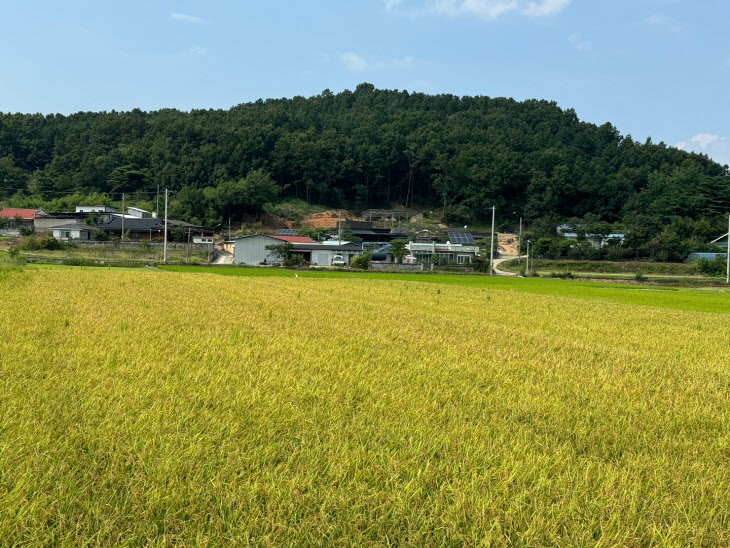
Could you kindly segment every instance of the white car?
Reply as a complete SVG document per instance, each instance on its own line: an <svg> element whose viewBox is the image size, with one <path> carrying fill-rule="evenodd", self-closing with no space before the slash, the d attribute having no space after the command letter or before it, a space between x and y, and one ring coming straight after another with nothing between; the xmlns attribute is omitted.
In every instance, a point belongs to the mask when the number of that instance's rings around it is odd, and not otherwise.
<svg viewBox="0 0 730 548"><path fill-rule="evenodd" d="M347 264L342 255L334 255L332 259L331 264L333 266L344 266Z"/></svg>

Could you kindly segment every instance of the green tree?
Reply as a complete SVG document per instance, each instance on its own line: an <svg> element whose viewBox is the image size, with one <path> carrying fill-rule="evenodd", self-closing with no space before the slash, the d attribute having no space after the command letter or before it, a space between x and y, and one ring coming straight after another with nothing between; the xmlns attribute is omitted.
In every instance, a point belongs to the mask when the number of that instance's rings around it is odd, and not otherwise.
<svg viewBox="0 0 730 548"><path fill-rule="evenodd" d="M400 239L395 239L390 242L390 250L396 262L402 262L402 260L408 253L407 247L408 243L406 240Z"/></svg>
<svg viewBox="0 0 730 548"><path fill-rule="evenodd" d="M266 246L265 249L271 252L274 257L278 260L282 262L286 261L291 260L294 251L294 247L292 243L288 242L285 242L281 244L274 244Z"/></svg>

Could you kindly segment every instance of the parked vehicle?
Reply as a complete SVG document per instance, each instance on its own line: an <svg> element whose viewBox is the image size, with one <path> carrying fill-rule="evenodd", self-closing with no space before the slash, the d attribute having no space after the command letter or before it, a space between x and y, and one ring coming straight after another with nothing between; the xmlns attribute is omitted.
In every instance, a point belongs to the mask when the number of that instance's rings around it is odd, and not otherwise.
<svg viewBox="0 0 730 548"><path fill-rule="evenodd" d="M332 266L344 266L347 264L343 256L338 254L333 256L331 263Z"/></svg>

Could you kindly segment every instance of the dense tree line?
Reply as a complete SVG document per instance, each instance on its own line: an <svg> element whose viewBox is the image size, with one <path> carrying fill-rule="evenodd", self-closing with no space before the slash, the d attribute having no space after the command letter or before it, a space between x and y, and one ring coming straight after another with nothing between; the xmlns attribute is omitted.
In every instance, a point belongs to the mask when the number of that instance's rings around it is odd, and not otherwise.
<svg viewBox="0 0 730 548"><path fill-rule="evenodd" d="M536 222L591 217L605 222L625 224L647 242L673 223L705 221L715 233L722 215L730 212L730 180L727 169L706 157L652 142L638 143L608 123L598 126L580 121L573 109L561 110L554 102L482 97L463 97L380 90L363 83L354 90L335 94L327 91L310 98L261 100L224 110L102 112L61 115L0 114L0 198L15 204L57 198L63 194L135 194L149 199L159 186L175 190L176 210L181 216L210 224L232 215L234 220L260 212L266 202L279 197L298 197L308 202L357 209L398 204L439 208L450 222L486 219L492 205L513 216Z"/></svg>

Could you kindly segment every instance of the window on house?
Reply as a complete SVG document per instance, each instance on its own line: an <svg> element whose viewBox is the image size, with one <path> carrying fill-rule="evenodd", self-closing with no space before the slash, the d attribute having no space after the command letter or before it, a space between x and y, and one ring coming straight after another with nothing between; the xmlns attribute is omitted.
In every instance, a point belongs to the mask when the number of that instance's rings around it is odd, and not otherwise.
<svg viewBox="0 0 730 548"><path fill-rule="evenodd" d="M457 264L467 264L471 262L470 259L471 258L467 255L458 255L457 258Z"/></svg>

